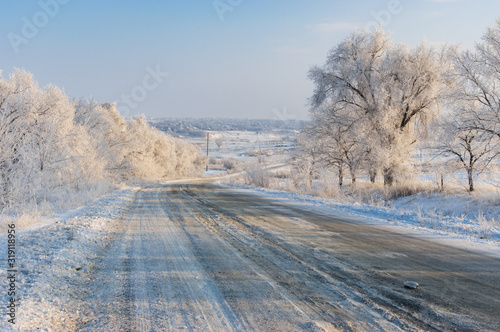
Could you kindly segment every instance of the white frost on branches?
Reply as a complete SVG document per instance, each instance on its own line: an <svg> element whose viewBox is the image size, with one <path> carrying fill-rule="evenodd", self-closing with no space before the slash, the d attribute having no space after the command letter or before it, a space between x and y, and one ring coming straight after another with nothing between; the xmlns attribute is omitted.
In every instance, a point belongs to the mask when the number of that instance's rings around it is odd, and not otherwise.
<svg viewBox="0 0 500 332"><path fill-rule="evenodd" d="M201 167L199 148L173 138L149 126L143 117L127 121L117 112L115 104L100 104L94 101L82 100L70 102L65 94L55 86L50 86L40 89L30 73L23 70L16 69L6 81L0 76L0 210L29 203L36 205L44 202L57 200L63 193L87 190L105 181L121 181L133 178L144 179L162 179L167 177L184 176L191 174Z"/></svg>
<svg viewBox="0 0 500 332"><path fill-rule="evenodd" d="M339 173L339 184L341 184L344 168L348 169L353 180L355 180L357 170L364 169L373 180L377 171L382 173L386 184L391 185L399 176L403 175L412 150L412 145L419 139L420 129L437 113L440 97L446 86L444 73L448 67L442 54L423 44L413 49L401 44L394 45L385 31L379 30L371 34L363 31L355 33L331 50L324 66L312 68L309 75L316 88L311 100L312 128L308 131L313 133L311 139L320 142L322 158L326 166L335 166Z"/></svg>

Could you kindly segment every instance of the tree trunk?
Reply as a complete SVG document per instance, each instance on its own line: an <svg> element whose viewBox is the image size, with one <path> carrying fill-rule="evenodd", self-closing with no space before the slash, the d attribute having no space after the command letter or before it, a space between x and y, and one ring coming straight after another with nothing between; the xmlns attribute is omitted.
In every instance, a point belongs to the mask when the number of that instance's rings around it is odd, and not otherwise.
<svg viewBox="0 0 500 332"><path fill-rule="evenodd" d="M350 170L351 179L351 183L354 184L355 184L356 180L356 173L353 167L352 169L350 166L349 172Z"/></svg>
<svg viewBox="0 0 500 332"><path fill-rule="evenodd" d="M442 173L440 176L440 191L443 192L444 190L444 176Z"/></svg>
<svg viewBox="0 0 500 332"><path fill-rule="evenodd" d="M394 182L394 172L392 168L388 168L384 169L384 185L387 186L392 186Z"/></svg>
<svg viewBox="0 0 500 332"><path fill-rule="evenodd" d="M1 176L0 185L0 210L2 209L3 205L6 202L3 200L7 199L8 195L8 188L7 181L7 177L3 170L1 169L3 168L0 164L0 178Z"/></svg>
<svg viewBox="0 0 500 332"><path fill-rule="evenodd" d="M372 169L370 171L369 169L369 174L370 180L373 184L374 182L375 184L376 178L377 173L376 170Z"/></svg>
<svg viewBox="0 0 500 332"><path fill-rule="evenodd" d="M314 177L312 166L311 168L308 175L309 175L309 187L312 188L313 180L313 175Z"/></svg>
<svg viewBox="0 0 500 332"><path fill-rule="evenodd" d="M473 192L474 190L473 176L473 172L472 168L468 168L467 170L468 174L469 192Z"/></svg>
<svg viewBox="0 0 500 332"><path fill-rule="evenodd" d="M338 175L339 187L342 187L343 183L343 171L342 167L339 167L338 171Z"/></svg>

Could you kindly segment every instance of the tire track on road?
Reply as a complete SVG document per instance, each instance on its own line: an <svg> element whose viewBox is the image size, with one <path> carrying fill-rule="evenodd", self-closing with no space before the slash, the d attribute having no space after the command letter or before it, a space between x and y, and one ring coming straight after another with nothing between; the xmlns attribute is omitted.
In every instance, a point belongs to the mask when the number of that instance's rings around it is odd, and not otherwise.
<svg viewBox="0 0 500 332"><path fill-rule="evenodd" d="M398 327L389 323L380 315L384 313L362 304L366 301L350 290L344 289L345 294L338 289L339 283L324 274L319 272L312 266L289 250L263 236L239 217L225 211L198 197L188 190L182 190L178 191L174 189L176 195L181 195L188 205L190 211L194 211L198 221L213 233L227 241L230 245L250 262L245 263L255 271L257 265L266 281L278 292L301 311L305 317L310 318L302 326L309 326L316 321L331 328L346 330L358 329L385 330L404 328L408 330L409 326L404 324ZM359 315L364 317L364 321L360 321ZM356 314L349 311L349 306Z"/></svg>
<svg viewBox="0 0 500 332"><path fill-rule="evenodd" d="M277 241L276 237L266 232L263 228L257 225L269 223L268 217L251 216L253 222L249 222L249 216L239 216L197 195L198 190L190 190L188 186L182 188L183 194L196 202L192 208L203 206L214 212L205 214L218 214L224 217L217 219L211 218L212 222L216 227L222 236L232 237L234 245L240 250L245 252L247 256L266 267L270 266L268 261L260 255L254 253L254 249L249 249L241 239L241 234L247 233L258 239L262 245L266 245L273 254L266 257L283 257L289 261L303 266L312 280L316 280L319 287L329 288L323 292L329 291L335 295L340 294L354 307L366 307L368 312L363 317L369 316L370 308L374 310L373 314L388 318L399 328L406 330L411 330L415 327L427 330L442 330L438 326L433 324L429 318L423 319L417 315L411 308L403 307L375 290L370 285L369 278L365 278L363 283L364 272L369 272L357 266L338 261L338 266L320 259L315 259L313 255L308 254L306 259L303 254L310 250L298 251L287 241ZM333 311L344 317L346 321L357 321L356 316L346 315L346 302L337 307L320 296L317 300L313 298L309 300L311 310L317 310L317 307L325 307L324 312ZM275 275L286 274L286 270L275 267ZM298 296L309 291L299 287L296 291ZM431 311L428 315L438 318L438 314ZM409 299L403 299L402 303L410 304ZM298 285L289 285L293 291ZM332 256L330 260L337 261ZM221 219L227 223L220 223ZM226 224L231 222L232 227ZM259 214L265 212L259 210ZM290 280L294 276L288 276Z"/></svg>
<svg viewBox="0 0 500 332"><path fill-rule="evenodd" d="M487 309L485 319L443 311L443 300L432 294L424 298L426 289L410 292L394 285L395 277L417 272L425 275L428 263L406 263L405 258L421 243L410 239L406 252L383 242L385 238L394 239L397 234L385 234L372 227L305 212L296 205L288 206L252 196L218 189L210 184L188 185L165 185L157 184L139 191L129 209L121 215L121 222L110 244L98 256L102 257L92 272L88 300L97 302L91 304L95 317L82 327L81 331L151 331L170 331L182 329L192 331L248 331L277 330L281 331L436 330L472 330L480 326L488 328L496 325L489 320L498 309ZM467 281L475 292L485 280L475 278L473 274L453 272L447 274L454 280ZM481 274L494 281L499 279L492 268L493 275ZM433 278L446 270L435 271ZM497 292L493 285L491 297ZM370 231L378 232L373 239ZM365 237L367 243L357 243Z"/></svg>

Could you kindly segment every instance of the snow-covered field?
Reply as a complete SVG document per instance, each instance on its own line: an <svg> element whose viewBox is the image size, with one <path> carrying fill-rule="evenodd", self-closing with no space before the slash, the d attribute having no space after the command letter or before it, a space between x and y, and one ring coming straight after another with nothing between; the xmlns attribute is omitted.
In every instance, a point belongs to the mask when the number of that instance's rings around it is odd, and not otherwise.
<svg viewBox="0 0 500 332"><path fill-rule="evenodd" d="M210 168L219 169L220 163L227 159L232 159L240 166L257 162L260 160L270 164L286 160L294 144L292 142L295 138L297 132L289 131L264 132L244 131L225 131L223 132L209 132L210 136L209 143L209 156L212 160ZM206 154L207 142L206 137L185 137L181 140L198 145Z"/></svg>

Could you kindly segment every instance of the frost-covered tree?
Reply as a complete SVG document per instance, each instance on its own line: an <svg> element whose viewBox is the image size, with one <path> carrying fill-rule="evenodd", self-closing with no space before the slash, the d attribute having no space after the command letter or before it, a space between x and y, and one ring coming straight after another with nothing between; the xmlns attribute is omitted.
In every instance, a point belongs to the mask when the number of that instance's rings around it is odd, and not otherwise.
<svg viewBox="0 0 500 332"><path fill-rule="evenodd" d="M125 120L116 109L116 104L101 104L92 100L84 100L82 99L74 102L75 108L75 123L83 127L91 139L91 143L104 163L104 169L107 177L118 179L128 178L131 174L130 166L125 159L127 152L127 147L131 142L132 138L127 133L127 124Z"/></svg>
<svg viewBox="0 0 500 332"><path fill-rule="evenodd" d="M117 112L115 104L102 104L92 101L81 100L71 103L65 94L55 86L50 86L40 89L30 73L16 68L7 81L0 76L0 209L19 206L27 203L36 205L43 202L55 203L67 193L83 190L92 190L102 182L124 180L136 178L158 179L168 177L189 175L201 168L199 148L173 138L149 126L143 117L128 122Z"/></svg>
<svg viewBox="0 0 500 332"><path fill-rule="evenodd" d="M485 135L495 136L500 140L500 18L496 24L488 28L482 38L482 42L478 43L473 51L468 50L463 52L456 48L451 52L451 56L454 61L456 75L458 82L455 92L451 97L454 100L458 100L465 103L474 103L475 107L468 107L461 110L461 127L465 130L469 129L474 131L478 131Z"/></svg>
<svg viewBox="0 0 500 332"><path fill-rule="evenodd" d="M73 186L82 181L86 181L94 176L93 169L86 168L83 161L89 155L85 154L78 154L77 150L88 143L88 138L74 123L74 108L62 91L52 85L40 90L30 74L22 70L14 70L8 81L2 80L0 87L2 98L0 116L1 129L0 142L0 166L2 192L1 196L3 204L21 203L25 201L39 201L47 199L50 192L59 188Z"/></svg>
<svg viewBox="0 0 500 332"><path fill-rule="evenodd" d="M454 103L455 107L451 113L443 116L439 124L439 136L435 143L439 151L445 156L454 159L462 168L466 172L468 181L468 189L470 192L474 191L474 178L486 170L488 166L499 154L499 140L483 130L464 126L471 112L477 112L477 108L481 107L480 103L476 101L458 101Z"/></svg>
<svg viewBox="0 0 500 332"><path fill-rule="evenodd" d="M453 77L455 84L448 95L447 112L441 121L440 136L435 143L439 147L441 152L455 159L467 173L469 191L474 191L474 177L486 170L492 165L492 161L500 155L500 18L495 25L489 27L474 50L467 50L463 51L456 47L450 49L449 56L453 65Z"/></svg>
<svg viewBox="0 0 500 332"><path fill-rule="evenodd" d="M292 165L294 169L292 178L294 187L298 188L303 181L305 191L307 192L311 189L314 178L318 176L318 172L321 166L320 155L321 155L319 142L315 139L313 127L306 127L299 135L297 139L297 148L292 158Z"/></svg>
<svg viewBox="0 0 500 332"><path fill-rule="evenodd" d="M309 140L315 142L317 159L326 167L333 167L337 170L339 187L343 185L344 178L348 170L353 184L356 180L357 173L365 161L367 151L362 144L362 136L357 125L361 123L348 112L349 108L338 109L330 105L325 105L324 108L319 108L314 111L314 120L309 129L304 131L304 135L309 136Z"/></svg>
<svg viewBox="0 0 500 332"><path fill-rule="evenodd" d="M218 148L220 149L224 142L223 136L221 135L219 136L215 139L215 142Z"/></svg>
<svg viewBox="0 0 500 332"><path fill-rule="evenodd" d="M372 175L379 167L383 173L385 184L391 185L397 175L401 173L405 163L409 158L412 145L418 138L417 131L418 123L425 121L427 116L432 114L439 100L444 82L442 74L446 68L443 57L424 44L412 49L400 44L394 46L384 31L378 30L372 33L362 31L355 33L331 50L324 66L312 68L309 75L316 88L311 100L311 113L313 121L331 128L330 132L336 134L344 127L354 123L346 141L353 141L362 146L371 164L364 166Z"/></svg>
<svg viewBox="0 0 500 332"><path fill-rule="evenodd" d="M127 131L131 137L135 138L129 145L129 149L126 156L126 160L130 163L132 172L135 177L152 179L186 175L193 171L195 166L195 161L191 157L191 152L196 157L200 151L191 151L185 152L182 150L187 149L192 145L181 142L167 135L150 126L143 115L129 122Z"/></svg>

